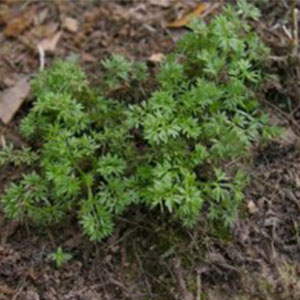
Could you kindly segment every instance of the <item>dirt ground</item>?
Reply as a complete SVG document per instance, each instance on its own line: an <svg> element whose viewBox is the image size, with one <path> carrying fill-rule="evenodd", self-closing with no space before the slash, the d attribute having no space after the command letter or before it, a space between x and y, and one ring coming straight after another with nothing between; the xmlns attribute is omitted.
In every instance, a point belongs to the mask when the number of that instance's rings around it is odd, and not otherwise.
<svg viewBox="0 0 300 300"><path fill-rule="evenodd" d="M55 300L149 299L162 300L176 299L185 300L219 299L250 300L278 300L300 299L300 160L299 65L298 52L291 56L291 22L289 1L276 0L272 1L252 1L259 4L263 12L262 19L255 25L258 31L273 50L272 57L266 67L278 76L270 79L262 89L261 94L262 107L270 112L274 121L286 128L283 137L274 141L268 146L255 149L249 168L251 183L246 192L246 201L231 232L213 233L204 220L195 230L175 228L160 218L143 211L131 211L118 220L116 231L108 240L100 244L93 244L82 234L74 219L67 219L64 224L50 228L33 228L26 224L6 220L0 210L0 300ZM149 0L145 1L65 0L38 1L28 0L0 0L0 93L16 85L19 79L25 75L34 76L45 62L45 68L57 57L78 60L88 73L91 81L96 83L101 74L99 61L112 53L119 53L133 59L147 61L150 67L155 67L162 55L171 51L185 29L181 26L171 29L168 25L198 7L203 2L194 0ZM22 143L17 127L18 121L28 108L26 102L8 125L0 125L1 140ZM72 255L73 259L60 269L56 268L49 256L59 246ZM4 169L0 171L0 191L10 178L14 178L18 170ZM221 1L210 1L206 18L220 11ZM41 57L41 45L44 49L45 58Z"/></svg>

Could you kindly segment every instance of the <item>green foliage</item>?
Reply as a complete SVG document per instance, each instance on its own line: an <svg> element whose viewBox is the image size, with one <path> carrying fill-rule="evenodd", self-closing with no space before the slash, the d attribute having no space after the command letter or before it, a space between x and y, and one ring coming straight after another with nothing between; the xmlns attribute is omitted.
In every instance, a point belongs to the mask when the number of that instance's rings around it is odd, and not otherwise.
<svg viewBox="0 0 300 300"><path fill-rule="evenodd" d="M75 65L70 63L68 64L60 60L54 62L53 67L39 74L39 80L35 80L32 85L32 89L35 95L39 97L49 92L61 93L62 94L66 93L71 96L76 95L76 96L84 90L87 86L87 82L86 77L83 71Z"/></svg>
<svg viewBox="0 0 300 300"><path fill-rule="evenodd" d="M127 86L137 84L146 80L148 76L147 68L145 64L140 62L133 62L126 59L123 56L116 54L109 58L104 60L102 63L105 73L104 80L106 88L110 90L115 90L120 88L123 86Z"/></svg>
<svg viewBox="0 0 300 300"><path fill-rule="evenodd" d="M35 158L28 161L34 161L34 172L26 174L19 183L11 183L2 199L5 212L10 218L29 219L39 224L46 224L61 221L66 214L76 213L85 233L94 241L98 241L110 235L113 231L115 217L123 213L133 204L144 205L152 209L158 208L168 216L188 226L195 225L202 209L210 221L230 226L234 220L237 209L243 198L243 191L248 177L231 162L246 155L253 144L271 138L277 130L269 126L267 116L259 113L255 92L263 77L261 64L269 53L247 22L247 18L256 18L260 15L255 8L244 1L239 1L237 12L230 6L209 24L194 22L190 25L191 31L179 43L176 51L163 63L157 76L158 88L150 98L133 105L104 97L88 87L84 73L74 64L58 61L48 70L41 73L34 81L33 89L36 99L31 110L21 123L21 131L37 150L31 153ZM144 81L146 72L144 65L134 63L116 55L102 63L105 69L105 83L108 89L114 89L124 84L134 87L140 79ZM5 148L0 156L3 161L16 163ZM29 160L18 154L21 164Z"/></svg>
<svg viewBox="0 0 300 300"><path fill-rule="evenodd" d="M33 164L34 162L38 160L39 157L37 153L33 152L29 147L24 147L21 149L15 149L13 145L14 144L9 144L0 149L0 167L1 167L7 164L11 164L15 167L18 167L24 164L29 166Z"/></svg>
<svg viewBox="0 0 300 300"><path fill-rule="evenodd" d="M56 251L50 255L51 260L54 261L55 264L57 268L61 268L65 263L72 259L72 255L63 251L64 250L60 247L58 247Z"/></svg>

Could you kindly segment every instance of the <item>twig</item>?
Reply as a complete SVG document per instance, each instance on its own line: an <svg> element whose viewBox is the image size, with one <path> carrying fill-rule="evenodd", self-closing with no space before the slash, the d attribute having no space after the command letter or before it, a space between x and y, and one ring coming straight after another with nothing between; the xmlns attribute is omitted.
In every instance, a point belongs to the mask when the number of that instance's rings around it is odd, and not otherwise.
<svg viewBox="0 0 300 300"><path fill-rule="evenodd" d="M26 285L26 282L28 274L27 274L23 279L20 285L20 286L17 291L11 299L12 300L16 300L23 291Z"/></svg>
<svg viewBox="0 0 300 300"><path fill-rule="evenodd" d="M289 30L288 30L286 26L283 26L282 28L284 32L290 41L291 40L293 39L292 35Z"/></svg>
<svg viewBox="0 0 300 300"><path fill-rule="evenodd" d="M217 3L216 3L212 5L206 10L205 11L201 16L202 20L203 19L208 15L215 11L216 10L220 7L220 4ZM224 4L222 3L221 3L222 6Z"/></svg>
<svg viewBox="0 0 300 300"><path fill-rule="evenodd" d="M150 284L147 279L147 276L146 276L144 268L140 258L135 244L134 245L134 249L135 247L134 254L137 260L139 266L142 272L142 276L144 279L145 284L147 289L148 295L149 295L151 299L153 299L153 295L152 293Z"/></svg>
<svg viewBox="0 0 300 300"><path fill-rule="evenodd" d="M153 231L150 227L150 229L145 226L139 224L139 223L132 221L126 219L119 216L118 217L117 215L116 220L119 220L126 223L133 225L138 228L145 230L151 233L154 233L154 229Z"/></svg>
<svg viewBox="0 0 300 300"><path fill-rule="evenodd" d="M132 294L131 290L128 288L121 282L117 280L112 277L110 277L109 282L118 287L125 293L126 297L131 298Z"/></svg>
<svg viewBox="0 0 300 300"><path fill-rule="evenodd" d="M299 211L300 211L300 205L299 201L292 191L291 190L287 190L286 192L288 196L288 200L289 199L294 202L294 203Z"/></svg>
<svg viewBox="0 0 300 300"><path fill-rule="evenodd" d="M112 248L118 244L119 244L124 240L130 235L138 229L136 228L131 229L133 230L128 230L119 238L114 241L110 242L109 245L105 246L105 250L108 250Z"/></svg>
<svg viewBox="0 0 300 300"><path fill-rule="evenodd" d="M279 114L285 119L297 128L298 132L296 133L300 133L300 126L290 115L286 113L282 110L273 104L263 99L259 100L273 109L273 110Z"/></svg>
<svg viewBox="0 0 300 300"><path fill-rule="evenodd" d="M39 43L37 46L39 55L40 69L39 67L40 71L44 70L45 64L45 54L44 50L41 46Z"/></svg>
<svg viewBox="0 0 300 300"><path fill-rule="evenodd" d="M289 7L285 0L281 0L281 2L285 8L289 8Z"/></svg>
<svg viewBox="0 0 300 300"><path fill-rule="evenodd" d="M293 117L295 113L299 110L300 106L300 102L289 114L290 117Z"/></svg>
<svg viewBox="0 0 300 300"><path fill-rule="evenodd" d="M2 133L0 138L1 140L1 144L3 148L6 148L7 145L5 137Z"/></svg>
<svg viewBox="0 0 300 300"><path fill-rule="evenodd" d="M169 285L166 284L161 280L157 277L153 276L153 274L152 273L145 270L145 272L152 280L158 284L164 289L165 289L166 292L173 296L174 300L177 296L176 293L169 288Z"/></svg>
<svg viewBox="0 0 300 300"><path fill-rule="evenodd" d="M202 289L201 274L200 272L197 272L196 282L197 286L197 291L196 300L201 300Z"/></svg>
<svg viewBox="0 0 300 300"><path fill-rule="evenodd" d="M296 7L296 0L293 0L292 3L291 11L292 27L292 50L291 52L292 56L297 56L298 52L299 43L298 32L298 10Z"/></svg>
<svg viewBox="0 0 300 300"><path fill-rule="evenodd" d="M26 285L22 285L15 294L12 298L11 300L16 300L18 297L22 292L25 286Z"/></svg>
<svg viewBox="0 0 300 300"><path fill-rule="evenodd" d="M55 242L55 240L49 228L47 231L50 242L52 247L54 248L58 247L57 246Z"/></svg>
<svg viewBox="0 0 300 300"><path fill-rule="evenodd" d="M288 56L286 55L284 56L270 56L267 58L273 61L280 62L287 62Z"/></svg>
<svg viewBox="0 0 300 300"><path fill-rule="evenodd" d="M176 258L174 262L174 271L178 282L179 288L182 294L182 299L185 300L193 300L193 295L188 291L186 283L183 277L183 272L181 264L181 260L178 258Z"/></svg>

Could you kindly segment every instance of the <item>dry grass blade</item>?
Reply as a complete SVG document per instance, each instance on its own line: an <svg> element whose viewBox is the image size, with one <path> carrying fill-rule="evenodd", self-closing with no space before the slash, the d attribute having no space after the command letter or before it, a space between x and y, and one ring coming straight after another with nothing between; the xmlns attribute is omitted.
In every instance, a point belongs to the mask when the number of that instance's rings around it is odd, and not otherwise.
<svg viewBox="0 0 300 300"><path fill-rule="evenodd" d="M193 18L197 18L201 17L203 18L208 15L212 13L214 11L219 7L219 4L211 4L204 2L206 3L201 3L191 12L181 18L178 19L168 25L169 28L179 28L183 27L187 25L191 22Z"/></svg>

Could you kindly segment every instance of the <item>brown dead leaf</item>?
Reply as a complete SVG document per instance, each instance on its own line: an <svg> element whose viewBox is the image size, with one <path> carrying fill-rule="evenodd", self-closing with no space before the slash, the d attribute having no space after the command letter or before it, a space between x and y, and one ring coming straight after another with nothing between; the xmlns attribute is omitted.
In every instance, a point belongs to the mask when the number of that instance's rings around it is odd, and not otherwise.
<svg viewBox="0 0 300 300"><path fill-rule="evenodd" d="M155 53L153 54L147 59L151 62L155 63L159 63L163 61L165 59L165 55L162 53Z"/></svg>
<svg viewBox="0 0 300 300"><path fill-rule="evenodd" d="M15 74L9 74L8 76L4 77L2 81L3 81L3 84L7 87L11 87L15 85L18 79L17 80L17 75Z"/></svg>
<svg viewBox="0 0 300 300"><path fill-rule="evenodd" d="M95 62L97 61L96 57L95 57L92 55L88 53L84 52L82 54L81 52L81 57L83 61L88 62Z"/></svg>
<svg viewBox="0 0 300 300"><path fill-rule="evenodd" d="M34 291L29 291L31 290L24 292L20 295L23 298L21 299L28 300L40 300L40 298L38 294Z"/></svg>
<svg viewBox="0 0 300 300"><path fill-rule="evenodd" d="M4 35L7 37L16 37L26 30L31 24L33 22L35 13L35 8L34 8L30 10L29 10L23 14L19 15L8 22L8 23L4 31Z"/></svg>
<svg viewBox="0 0 300 300"><path fill-rule="evenodd" d="M38 45L39 47L43 49L44 52L53 52L56 48L58 42L62 34L62 31L60 31L55 34L55 35L50 38L43 39Z"/></svg>
<svg viewBox="0 0 300 300"><path fill-rule="evenodd" d="M16 291L12 289L8 286L4 284L3 286L1 283L0 288L0 296L1 294L12 295L16 293Z"/></svg>
<svg viewBox="0 0 300 300"><path fill-rule="evenodd" d="M52 22L54 23L50 23L43 25L39 25L35 27L34 27L29 31L30 37L33 41L36 40L40 40L48 38L50 38L58 31L59 25L60 24L56 23Z"/></svg>
<svg viewBox="0 0 300 300"><path fill-rule="evenodd" d="M0 260L2 264L2 262L9 263L15 263L20 260L20 254L14 250L10 247L5 247L0 245Z"/></svg>
<svg viewBox="0 0 300 300"><path fill-rule="evenodd" d="M22 104L23 102L29 94L30 90L30 85L28 77L24 77L20 79L14 87L4 90L0 96L0 118L4 124L8 124L11 120Z"/></svg>
<svg viewBox="0 0 300 300"><path fill-rule="evenodd" d="M0 4L0 25L5 24L9 23L9 22L12 18L12 14L11 10L9 6Z"/></svg>
<svg viewBox="0 0 300 300"><path fill-rule="evenodd" d="M58 11L60 16L65 15L66 11L67 12L69 5L68 5L66 0L53 0Z"/></svg>
<svg viewBox="0 0 300 300"><path fill-rule="evenodd" d="M76 234L69 239L65 241L63 245L68 248L73 249L79 246L82 242L82 234L80 233L78 234Z"/></svg>
<svg viewBox="0 0 300 300"><path fill-rule="evenodd" d="M215 252L211 252L207 253L207 259L210 264L214 264L213 265L222 267L232 271L238 271L236 267L230 264L230 262L226 260L226 258L219 252L213 251Z"/></svg>
<svg viewBox="0 0 300 300"><path fill-rule="evenodd" d="M193 18L196 18L203 17L211 13L220 6L218 5L220 4L200 3L193 11L176 20L168 25L169 28L178 28L183 27L187 25L191 22Z"/></svg>
<svg viewBox="0 0 300 300"><path fill-rule="evenodd" d="M170 37L171 37L174 43L176 43L181 40L184 35L189 32L187 28L186 27L182 27L180 28L176 28L176 30L173 29L169 30Z"/></svg>
<svg viewBox="0 0 300 300"><path fill-rule="evenodd" d="M48 17L49 13L49 9L47 8L44 9L40 11L39 12L34 18L34 25L37 26L43 24L47 17Z"/></svg>
<svg viewBox="0 0 300 300"><path fill-rule="evenodd" d="M279 138L278 137L279 142L284 143L288 145L292 144L293 143L298 143L299 145L299 136L296 134L295 133L293 129L289 127L285 128L284 129Z"/></svg>
<svg viewBox="0 0 300 300"><path fill-rule="evenodd" d="M251 200L250 200L247 205L249 213L252 214L256 214L259 210L255 203Z"/></svg>
<svg viewBox="0 0 300 300"><path fill-rule="evenodd" d="M70 32L73 33L77 32L79 28L79 24L77 20L73 18L67 17L65 19L64 17L63 23L63 27Z"/></svg>

